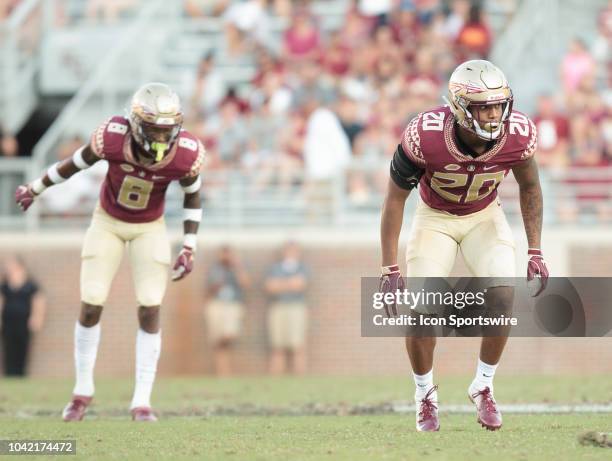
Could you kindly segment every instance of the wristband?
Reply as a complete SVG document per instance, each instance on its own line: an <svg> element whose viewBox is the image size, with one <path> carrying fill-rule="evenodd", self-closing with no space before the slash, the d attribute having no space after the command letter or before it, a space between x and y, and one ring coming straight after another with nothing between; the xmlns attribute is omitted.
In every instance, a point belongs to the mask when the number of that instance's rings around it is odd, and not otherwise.
<svg viewBox="0 0 612 461"><path fill-rule="evenodd" d="M31 190L37 195L41 194L47 187L44 183L43 184L42 178L37 178L31 185Z"/></svg>
<svg viewBox="0 0 612 461"><path fill-rule="evenodd" d="M527 255L534 255L543 256L542 250L534 248L529 248L527 253L529 254Z"/></svg>
<svg viewBox="0 0 612 461"><path fill-rule="evenodd" d="M82 154L86 146L81 146L73 155L72 160L75 166L80 170L86 169L92 166L88 164L83 158Z"/></svg>
<svg viewBox="0 0 612 461"><path fill-rule="evenodd" d="M193 252L195 252L197 245L197 235L195 234L185 234L184 237L183 242L183 246L189 248Z"/></svg>
<svg viewBox="0 0 612 461"><path fill-rule="evenodd" d="M185 194L191 194L195 193L199 191L201 187L201 180L200 176L198 176L195 182L190 185L186 186L181 186Z"/></svg>
<svg viewBox="0 0 612 461"><path fill-rule="evenodd" d="M63 183L67 179L62 177L59 173L58 168L59 162L54 164L48 169L47 174L48 177L50 181L54 184L58 184Z"/></svg>
<svg viewBox="0 0 612 461"><path fill-rule="evenodd" d="M200 208L196 209L190 208L185 208L183 209L184 213L184 221L187 221L200 222L202 218L202 209Z"/></svg>
<svg viewBox="0 0 612 461"><path fill-rule="evenodd" d="M393 264L395 265L383 266L381 267L381 271L382 275L390 275L390 274L399 272L399 267L397 264Z"/></svg>

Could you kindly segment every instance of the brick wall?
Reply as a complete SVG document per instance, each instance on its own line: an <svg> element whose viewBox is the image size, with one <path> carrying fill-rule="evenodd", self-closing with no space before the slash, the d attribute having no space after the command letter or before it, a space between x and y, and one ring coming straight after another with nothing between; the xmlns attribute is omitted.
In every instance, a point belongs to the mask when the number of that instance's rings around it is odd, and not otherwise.
<svg viewBox="0 0 612 461"><path fill-rule="evenodd" d="M401 338L362 338L360 334L359 281L361 276L376 276L379 264L377 244L344 243L340 246L307 244L304 255L313 275L309 296L311 307L311 326L309 336L309 370L316 374L409 374L409 367ZM30 372L36 376L69 376L73 375L72 340L74 323L79 311L79 241L59 247L27 248L22 254L47 294L49 308L45 328L34 340ZM204 255L213 255L213 247L200 250L194 274L178 284L170 284L162 310L163 346L160 368L162 375L210 373L211 361L203 323L202 289L206 265ZM612 372L612 340L608 338L575 339L515 338L510 340L503 362L504 372L586 372ZM124 376L133 374L135 332L137 328L135 299L128 265L125 260L117 275L102 319L102 338L96 370L96 376ZM273 245L237 244L241 258L253 276L253 288L249 294L244 332L235 352L235 363L238 372L253 374L266 372L265 298L261 290L264 271L275 257L276 250ZM479 339L439 339L436 358L437 373L472 373L477 355ZM598 271L608 271L612 264L612 246L595 250L573 247L569 252L573 275L593 274L592 260L596 260ZM0 261L7 253L7 245L0 245Z"/></svg>

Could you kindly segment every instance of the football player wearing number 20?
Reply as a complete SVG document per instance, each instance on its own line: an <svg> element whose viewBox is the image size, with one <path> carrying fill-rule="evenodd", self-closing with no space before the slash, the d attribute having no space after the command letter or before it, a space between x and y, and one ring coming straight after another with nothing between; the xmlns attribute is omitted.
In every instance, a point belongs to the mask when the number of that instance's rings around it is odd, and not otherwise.
<svg viewBox="0 0 612 461"><path fill-rule="evenodd" d="M173 269L172 280L180 280L191 272L196 244L196 235L202 215L199 192L201 187L200 171L205 151L200 141L182 128L183 117L179 97L166 84L150 83L140 88L132 97L128 118L120 116L111 117L94 131L89 144L78 149L72 157L51 166L43 176L29 184L20 186L16 192L16 200L24 212L46 188L65 181L75 174L101 160L106 160L109 167L91 223L84 238L80 279L81 309L74 333L76 380L72 398L63 411L64 421L81 421L94 393L93 374L100 336L100 318L111 284L127 246L137 299L139 327L136 340L136 365L135 388L131 406L132 419L138 421L155 421L156 417L151 409L150 399L161 348L160 307L166 289L171 253L163 216L166 190L171 181L178 180L184 191L184 242Z"/></svg>
<svg viewBox="0 0 612 461"><path fill-rule="evenodd" d="M535 285L534 296L545 288L548 274L540 246L543 203L536 162L533 157L537 142L536 126L525 115L513 110L512 92L502 71L488 61L474 60L460 64L450 77L447 104L419 114L408 125L391 163L389 184L381 219L382 268L381 291L394 291L405 286L397 262L397 250L406 199L413 188L420 184L420 197L407 246L407 277L448 277L459 249L473 276L491 278L485 297L486 304L502 310L510 310L513 298L512 279L515 275L515 258L513 237L497 197L497 187L511 169L520 187L520 205L529 248L527 278ZM482 338L476 376L468 390L468 397L475 404L478 422L489 430L499 429L503 422L493 395L493 377L507 340L508 328L499 328L494 335ZM406 348L412 366L416 388L416 426L418 431L435 431L439 429L437 398L437 387L433 383L433 360L436 337L406 337ZM385 305L388 315L397 315L397 305Z"/></svg>

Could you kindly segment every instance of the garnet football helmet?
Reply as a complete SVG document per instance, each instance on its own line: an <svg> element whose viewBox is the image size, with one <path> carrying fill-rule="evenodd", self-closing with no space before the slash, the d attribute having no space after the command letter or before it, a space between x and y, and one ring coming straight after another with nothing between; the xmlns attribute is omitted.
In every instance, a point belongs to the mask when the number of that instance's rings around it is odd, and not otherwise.
<svg viewBox="0 0 612 461"><path fill-rule="evenodd" d="M500 137L504 130L504 126L512 111L513 95L503 71L488 61L484 60L470 60L459 65L452 74L449 81L447 101L457 123L467 130L488 141L494 140ZM494 104L502 104L502 115L500 121L480 124L471 111L471 107L481 105L491 105Z"/></svg>
<svg viewBox="0 0 612 461"><path fill-rule="evenodd" d="M167 85L160 83L148 83L138 89L132 97L129 114L129 120L134 141L158 162L169 152L181 129L183 121L183 115L178 95Z"/></svg>

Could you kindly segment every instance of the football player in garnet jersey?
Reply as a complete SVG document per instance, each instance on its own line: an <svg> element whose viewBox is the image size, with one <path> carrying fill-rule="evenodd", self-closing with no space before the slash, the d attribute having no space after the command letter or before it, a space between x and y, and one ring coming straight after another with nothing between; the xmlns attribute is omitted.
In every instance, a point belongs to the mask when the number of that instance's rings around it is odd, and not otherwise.
<svg viewBox="0 0 612 461"><path fill-rule="evenodd" d="M80 287L82 304L74 335L76 381L72 400L63 411L64 421L77 421L82 419L94 393L93 371L100 337L100 318L111 284L127 245L138 305L139 328L136 340L136 384L131 406L132 419L140 421L156 421L151 409L150 398L161 347L160 322L160 307L166 288L171 255L163 214L166 190L171 181L178 180L184 191L184 237L183 246L173 267L172 280L180 280L191 272L196 244L196 235L202 214L199 191L201 186L200 171L205 151L199 140L181 128L183 116L178 95L167 86L159 83L149 83L140 88L132 98L129 117L115 116L106 121L95 130L88 145L80 147L72 157L51 166L43 176L29 184L20 186L16 192L16 200L24 212L46 188L65 181L75 174L101 160L108 161L108 172L101 188L100 199L83 242Z"/></svg>
<svg viewBox="0 0 612 461"><path fill-rule="evenodd" d="M515 275L515 258L513 238L497 196L497 187L511 169L520 187L520 205L529 246L527 278L537 284L537 295L545 288L548 273L541 250L542 196L536 163L533 157L537 142L535 125L523 114L513 110L512 92L503 73L491 63L483 60L472 60L459 65L450 78L447 106L441 106L420 114L409 123L391 163L390 178L381 221L382 269L381 288L384 292L404 288L397 259L398 241L402 224L405 202L411 190L419 184L420 197L407 246L407 277L448 277L459 249L473 276L492 278L485 296L485 303L503 311L511 309L513 294L512 279ZM492 431L501 427L502 419L493 396L493 377L504 348L509 330L501 328L498 336L482 337L476 376L468 390L469 398L475 404L479 423ZM439 429L437 410L437 387L433 383L433 357L436 337L406 337L406 348L412 366L416 387L417 431L435 431ZM397 305L385 306L394 316Z"/></svg>

